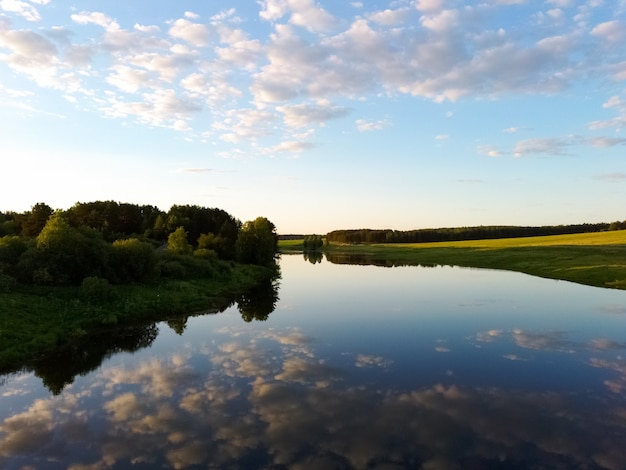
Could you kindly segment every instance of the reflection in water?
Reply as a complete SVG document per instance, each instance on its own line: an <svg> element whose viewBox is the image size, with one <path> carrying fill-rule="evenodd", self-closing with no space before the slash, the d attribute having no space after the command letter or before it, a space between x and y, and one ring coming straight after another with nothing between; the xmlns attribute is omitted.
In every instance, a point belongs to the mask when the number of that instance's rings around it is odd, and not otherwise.
<svg viewBox="0 0 626 470"><path fill-rule="evenodd" d="M74 347L64 349L35 361L32 367L34 375L41 378L44 385L55 395L61 393L65 386L72 383L76 375L83 375L98 368L103 360L119 352L133 352L150 346L158 335L158 329L155 323L149 325L129 327L122 330L115 330L114 334L107 332L91 336L88 341Z"/></svg>
<svg viewBox="0 0 626 470"><path fill-rule="evenodd" d="M383 267L397 267L408 266L431 267L436 267L439 265L424 263L411 264L398 262L382 257L367 254L327 252L325 255L328 262L335 264L360 265L371 265Z"/></svg>
<svg viewBox="0 0 626 470"><path fill-rule="evenodd" d="M626 407L601 408L599 402L580 409L579 397L547 392L540 393L436 384L406 391L384 386L385 369L392 363L384 359L359 357L342 367L331 366L316 355L315 341L295 329L254 334L239 328L222 329L212 346L196 354L205 359L202 366L192 366L188 357L178 356L100 370L90 387L68 391L60 397L36 401L29 408L0 422L0 463L17 469L18 461L36 466L54 466L54 461L75 462L73 469L156 467L270 468L525 468L532 463L533 468L623 468L626 461ZM358 367L370 368L369 384L354 379ZM88 403L101 399L101 407L89 410Z"/></svg>
<svg viewBox="0 0 626 470"><path fill-rule="evenodd" d="M238 308L244 321L249 323L253 320L261 321L265 321L274 310L279 299L278 292L279 283L278 282L279 276L267 279L243 293L237 300Z"/></svg>
<svg viewBox="0 0 626 470"><path fill-rule="evenodd" d="M158 335L159 330L155 322L116 329L112 331L102 331L73 342L71 346L37 359L25 369L33 372L53 394L57 395L78 376L98 369L104 360L121 352L133 352L150 347ZM264 321L275 308L278 300L278 281L280 277L280 271L277 267L275 276L267 279L240 295L237 301L242 317L246 322L257 320ZM179 335L183 335L190 315L181 315L167 320L166 324ZM197 313L191 316L223 312L233 304L234 300L223 298L223 304L209 312Z"/></svg>
<svg viewBox="0 0 626 470"><path fill-rule="evenodd" d="M303 255L305 261L309 261L311 264L315 264L320 263L323 261L323 257L324 257L323 253L319 251L305 251L304 250Z"/></svg>
<svg viewBox="0 0 626 470"><path fill-rule="evenodd" d="M221 314L182 318L134 332L118 350L139 351L134 356L111 357L113 347L75 352L63 372L36 372L57 395L37 393L32 374L19 374L0 384L0 469L50 468L71 470L172 468L269 469L546 469L626 469L626 340L614 331L624 331L625 316L606 313L601 305L620 305L624 293L612 292L585 307L590 314L578 315L578 307L602 290L532 279L530 288L521 274L508 278L499 272L410 268L387 270L305 263L297 255L299 278L292 264L282 282L279 302L276 282L267 283L239 299L239 306ZM501 300L502 287L514 280L519 296ZM547 319L543 312L563 304L566 312ZM538 299L541 285L556 296ZM436 279L446 288L443 296L437 288ZM111 359L98 368L102 356ZM407 303L397 300L404 291Z"/></svg>

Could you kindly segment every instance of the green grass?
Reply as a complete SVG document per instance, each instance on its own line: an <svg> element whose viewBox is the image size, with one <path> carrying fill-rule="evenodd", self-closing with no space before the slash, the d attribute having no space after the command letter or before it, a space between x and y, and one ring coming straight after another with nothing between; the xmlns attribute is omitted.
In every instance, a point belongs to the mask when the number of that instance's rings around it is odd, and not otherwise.
<svg viewBox="0 0 626 470"><path fill-rule="evenodd" d="M363 263L367 257L375 264L392 265L448 265L516 271L547 278L565 280L587 285L609 288L626 289L626 231L615 231L568 235L469 241L411 244L385 244L324 246L323 250L331 260L342 255L360 259ZM295 244L293 240L287 248L281 240L278 247L284 252L292 251Z"/></svg>

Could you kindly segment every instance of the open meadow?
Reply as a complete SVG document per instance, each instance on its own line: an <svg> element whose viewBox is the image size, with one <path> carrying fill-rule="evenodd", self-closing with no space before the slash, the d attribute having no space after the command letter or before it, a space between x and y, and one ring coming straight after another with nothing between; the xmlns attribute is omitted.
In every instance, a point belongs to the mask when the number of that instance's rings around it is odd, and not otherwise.
<svg viewBox="0 0 626 470"><path fill-rule="evenodd" d="M626 289L626 230L548 236L429 243L391 244L324 245L322 249L328 256L343 254L370 258L380 265L382 261L389 265L447 265L516 271L546 278L564 280L599 287ZM292 252L302 248L302 240L280 240L279 249L283 252Z"/></svg>

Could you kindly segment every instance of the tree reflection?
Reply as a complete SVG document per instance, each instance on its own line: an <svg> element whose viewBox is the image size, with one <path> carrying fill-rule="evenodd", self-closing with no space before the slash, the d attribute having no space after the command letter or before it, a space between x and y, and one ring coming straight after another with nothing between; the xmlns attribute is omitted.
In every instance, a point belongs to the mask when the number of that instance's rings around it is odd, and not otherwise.
<svg viewBox="0 0 626 470"><path fill-rule="evenodd" d="M167 324L176 334L181 335L183 334L187 326L188 316L181 316L167 320Z"/></svg>
<svg viewBox="0 0 626 470"><path fill-rule="evenodd" d="M313 264L321 263L323 259L323 253L319 251L304 251L303 254L304 260L309 262Z"/></svg>
<svg viewBox="0 0 626 470"><path fill-rule="evenodd" d="M277 266L276 274L273 276L264 280L240 296L237 301L238 305L238 309L241 314L242 318L245 322L250 322L253 320L262 321L266 321L271 313L275 310L279 297L278 292L280 273Z"/></svg>
<svg viewBox="0 0 626 470"><path fill-rule="evenodd" d="M84 375L98 368L105 359L119 352L133 352L150 346L158 335L158 326L153 323L148 325L136 326L118 330L112 335L110 331L86 338L81 344L59 350L43 358L37 360L32 367L33 372L54 395L60 394L66 386L72 383L77 375Z"/></svg>
<svg viewBox="0 0 626 470"><path fill-rule="evenodd" d="M425 263L413 263L393 261L383 257L368 254L348 253L342 253L328 252L325 253L327 261L334 264L363 265L371 265L383 267L419 266L422 267L437 267L437 264Z"/></svg>

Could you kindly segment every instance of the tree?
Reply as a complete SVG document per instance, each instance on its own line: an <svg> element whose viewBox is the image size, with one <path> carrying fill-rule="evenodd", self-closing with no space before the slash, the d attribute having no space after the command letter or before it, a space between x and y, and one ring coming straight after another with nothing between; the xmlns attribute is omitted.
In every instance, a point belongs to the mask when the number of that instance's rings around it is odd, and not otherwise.
<svg viewBox="0 0 626 470"><path fill-rule="evenodd" d="M31 208L31 211L25 213L22 222L22 235L32 237L37 236L41 231L45 225L49 217L52 215L53 211L51 207L43 203L38 203Z"/></svg>
<svg viewBox="0 0 626 470"><path fill-rule="evenodd" d="M123 282L140 281L154 274L156 263L156 256L153 248L149 243L143 242L136 238L117 240L112 243L112 250L109 262L109 268L112 272L114 279L119 282Z"/></svg>
<svg viewBox="0 0 626 470"><path fill-rule="evenodd" d="M258 217L253 221L249 221L243 224L238 236L236 243L236 257L239 262L263 265L272 263L278 248L278 238L274 224L264 217Z"/></svg>
<svg viewBox="0 0 626 470"><path fill-rule="evenodd" d="M168 236L168 251L179 254L189 254L192 252L192 248L187 239L187 233L184 228L184 227L180 226Z"/></svg>
<svg viewBox="0 0 626 470"><path fill-rule="evenodd" d="M80 229L71 227L60 211L52 214L36 239L36 252L31 260L34 264L33 280L37 278L45 282L60 283L80 283L86 276L97 276L101 275L106 265L110 249L98 231L84 227Z"/></svg>

